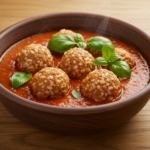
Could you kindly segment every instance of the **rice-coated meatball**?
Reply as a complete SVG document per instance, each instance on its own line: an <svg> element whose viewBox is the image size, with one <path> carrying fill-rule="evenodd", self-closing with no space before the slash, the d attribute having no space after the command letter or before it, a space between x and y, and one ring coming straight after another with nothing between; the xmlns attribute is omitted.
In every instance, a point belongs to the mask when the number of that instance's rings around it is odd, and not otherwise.
<svg viewBox="0 0 150 150"><path fill-rule="evenodd" d="M127 64L128 62L128 66L129 65L131 69L135 66L135 62L132 56L126 51L120 48L115 48L115 53L123 57L119 59L123 61L125 61Z"/></svg>
<svg viewBox="0 0 150 150"><path fill-rule="evenodd" d="M92 49L87 45L85 48L85 50L92 54L93 56L98 55L102 55L102 52L101 51L97 51Z"/></svg>
<svg viewBox="0 0 150 150"><path fill-rule="evenodd" d="M65 72L60 69L57 68L47 67L45 68L44 68L35 74L31 80L30 85L31 88L33 92L39 99L54 98L58 98L67 94L69 90L70 85L70 81L69 78Z"/></svg>
<svg viewBox="0 0 150 150"><path fill-rule="evenodd" d="M80 48L74 47L76 48L73 48L65 52L61 60L60 64L60 68L67 73L70 78L74 78L81 79L88 75L89 73L90 72L95 69L95 66L93 64L94 58L91 54L84 50Z"/></svg>
<svg viewBox="0 0 150 150"><path fill-rule="evenodd" d="M61 29L60 31L53 35L53 37L59 35L59 34L63 34L71 36L74 38L75 33L71 30L65 29Z"/></svg>
<svg viewBox="0 0 150 150"><path fill-rule="evenodd" d="M108 101L112 101L118 97L121 94L122 90L122 86L119 80L116 75L112 72L108 70L104 69L99 69L101 70L95 70L90 73L83 80L81 86L81 93L85 96L90 98L96 101L97 102Z"/></svg>
<svg viewBox="0 0 150 150"><path fill-rule="evenodd" d="M51 67L53 64L53 58L50 52L46 47L39 44L31 44L27 46L20 51L17 56L17 67L22 71L32 73L36 72L42 69L43 68L47 67Z"/></svg>

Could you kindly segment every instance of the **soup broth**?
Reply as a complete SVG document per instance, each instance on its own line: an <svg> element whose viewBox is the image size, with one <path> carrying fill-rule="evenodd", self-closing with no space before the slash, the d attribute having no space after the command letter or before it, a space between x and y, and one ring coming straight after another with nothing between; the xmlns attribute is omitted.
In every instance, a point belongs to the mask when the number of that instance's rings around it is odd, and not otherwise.
<svg viewBox="0 0 150 150"><path fill-rule="evenodd" d="M84 107L100 105L106 104L106 102L96 102L93 100L83 96L82 93L79 99L75 99L72 95L71 93L73 89L80 91L80 87L82 80L83 79L70 79L70 89L68 93L64 96L60 98L52 99L47 99L41 100L36 97L32 92L29 86L29 81L17 89L13 89L11 82L11 78L14 73L20 71L16 66L16 59L18 52L26 46L30 44L40 44L46 47L49 41L52 37L52 35L56 33L56 31L52 31L54 32L45 33L33 36L23 40L13 46L8 50L7 51L2 58L0 64L0 83L9 90L14 93L20 96L29 100L45 104L58 106L63 107ZM149 79L149 70L147 64L140 54L134 49L130 46L123 42L117 39L113 38L109 36L101 35L97 33L90 32L84 31L74 31L81 34L82 34L85 40L85 42L90 38L96 36L103 36L111 40L112 42L116 48L121 48L125 50L130 53L136 63L135 67L132 70L132 77L124 80L120 80L121 83L123 87L123 91L120 97L114 100L113 102L126 98L138 92L144 88L148 83ZM54 62L52 66L58 68L63 54L59 54L52 51L51 51L53 58ZM95 58L98 57L97 55Z"/></svg>

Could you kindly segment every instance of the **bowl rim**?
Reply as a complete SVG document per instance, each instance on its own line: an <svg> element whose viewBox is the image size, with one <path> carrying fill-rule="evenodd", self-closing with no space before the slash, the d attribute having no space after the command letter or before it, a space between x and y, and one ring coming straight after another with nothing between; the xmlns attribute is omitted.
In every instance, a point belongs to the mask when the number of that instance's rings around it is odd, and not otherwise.
<svg viewBox="0 0 150 150"><path fill-rule="evenodd" d="M148 95L150 92L150 84L147 85L147 86L137 93L134 94L124 99L110 103L96 106L82 107L63 107L50 105L44 104L29 100L19 96L14 93L10 91L6 88L0 83L0 94L9 99L9 100L21 105L29 108L32 109L48 113L71 115L84 115L89 114L102 113L107 111L111 111L120 108L125 107L125 106L140 100L143 96ZM137 31L144 36L149 39L150 37L146 32L135 26L119 19L116 19L116 18L98 14L90 13L70 12L65 12L63 13L54 13L37 16L30 18L26 19L15 24L7 28L1 32L0 33L0 39L5 35L11 31L19 27L20 26L27 24L34 21L49 17L61 16L72 15L79 15L90 16L106 18L107 17L112 20L116 21Z"/></svg>

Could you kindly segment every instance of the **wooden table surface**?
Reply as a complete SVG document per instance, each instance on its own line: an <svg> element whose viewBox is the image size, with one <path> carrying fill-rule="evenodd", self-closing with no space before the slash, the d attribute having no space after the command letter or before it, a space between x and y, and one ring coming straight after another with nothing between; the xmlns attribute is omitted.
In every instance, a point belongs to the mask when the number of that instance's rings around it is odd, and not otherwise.
<svg viewBox="0 0 150 150"><path fill-rule="evenodd" d="M0 102L0 150L65 150L92 150L90 149L99 150L146 150L150 149L150 101L138 114L127 123L118 129L107 133L93 135L87 136L74 136L54 134L39 130L29 126L23 123L10 114L3 106ZM0 31L1 31L13 24L30 17L49 13L66 12L86 12L102 14L118 18L133 24L138 27L144 30L150 35L150 0L97 0L36 0L0 0Z"/></svg>

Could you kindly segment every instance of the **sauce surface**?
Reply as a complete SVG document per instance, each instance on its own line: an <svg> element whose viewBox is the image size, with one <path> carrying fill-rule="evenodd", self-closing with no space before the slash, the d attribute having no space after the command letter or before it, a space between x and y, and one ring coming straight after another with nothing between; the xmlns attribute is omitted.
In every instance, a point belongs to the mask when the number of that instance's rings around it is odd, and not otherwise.
<svg viewBox="0 0 150 150"><path fill-rule="evenodd" d="M75 99L70 92L74 89L78 91L80 91L80 85L82 81L83 80L71 79L70 80L70 89L69 93L65 96L60 98L54 99L52 99L40 100L35 97L29 87L29 81L17 89L13 89L11 83L11 78L14 73L20 71L16 66L16 60L18 52L22 49L27 45L32 44L40 44L44 46L48 46L47 45L52 36L57 31L53 32L52 32L36 35L32 37L26 39L18 43L10 48L4 55L0 63L0 83L9 90L14 93L29 100L35 101L41 103L58 106L65 107L83 107L99 105L105 104L107 102L95 102L92 100L81 95L79 99ZM85 42L90 38L96 36L103 36L110 39L113 43L115 47L122 48L130 53L136 63L136 65L132 70L132 74L131 78L123 80L120 81L123 87L123 91L121 96L117 99L113 101L115 101L123 99L128 97L138 92L144 88L148 83L149 79L149 70L147 65L145 61L141 56L140 54L135 51L132 47L123 42L108 36L98 34L98 33L87 32L83 31L78 31L75 33L78 33L82 34L85 40ZM54 52L51 52L53 57L54 62L53 67L59 67L59 65L62 55L59 54L59 55Z"/></svg>

